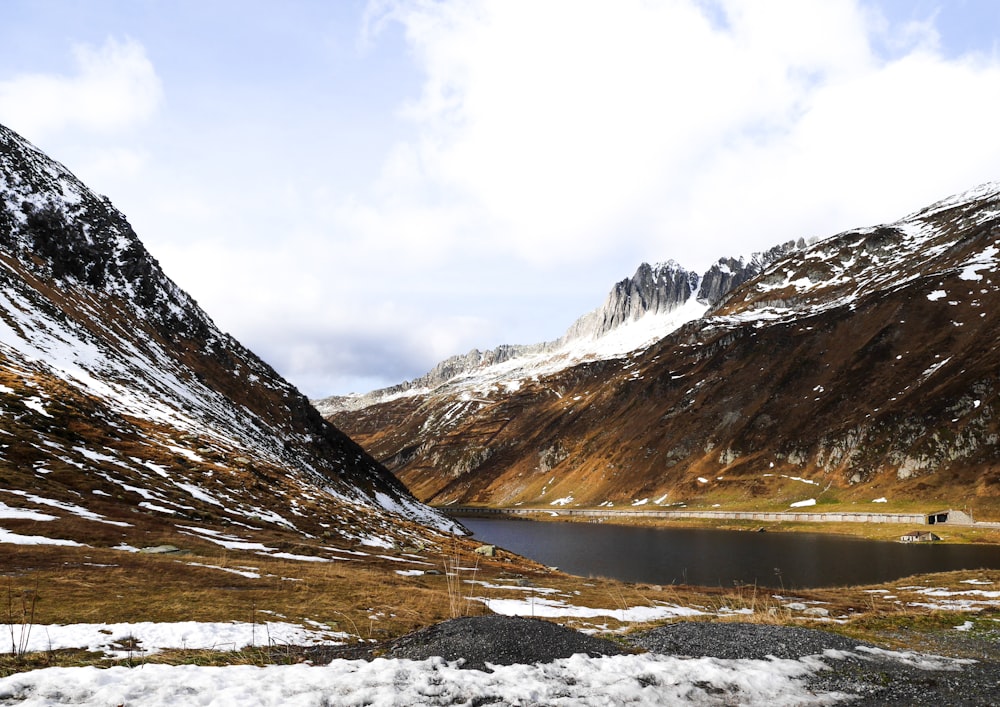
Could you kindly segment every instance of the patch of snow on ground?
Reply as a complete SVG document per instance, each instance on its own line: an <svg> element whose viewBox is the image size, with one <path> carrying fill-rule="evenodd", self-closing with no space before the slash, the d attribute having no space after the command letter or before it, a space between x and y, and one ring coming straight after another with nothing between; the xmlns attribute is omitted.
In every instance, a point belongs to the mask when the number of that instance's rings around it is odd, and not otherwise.
<svg viewBox="0 0 1000 707"><path fill-rule="evenodd" d="M239 650L248 646L266 646L270 644L301 645L340 644L352 636L339 631L306 629L294 624L282 622L266 622L253 624L245 622L200 622L189 621L168 623L149 622L52 625L35 624L26 639L27 651L42 651L70 648L79 648L118 657L127 657L129 651L116 644L128 637L136 639L131 652L133 656L141 652L147 654L156 653L169 648L188 649Z"/></svg>
<svg viewBox="0 0 1000 707"><path fill-rule="evenodd" d="M887 503L887 499L884 497L879 497L881 498L873 499L872 503Z"/></svg>
<svg viewBox="0 0 1000 707"><path fill-rule="evenodd" d="M991 245L981 253L971 259L965 266L959 276L962 280L973 281L978 281L984 278L978 271L995 267L996 263L996 257L999 251L996 246Z"/></svg>
<svg viewBox="0 0 1000 707"><path fill-rule="evenodd" d="M189 483L176 481L173 481L174 485L183 490L196 499L210 504L222 507L223 504L199 487Z"/></svg>
<svg viewBox="0 0 1000 707"><path fill-rule="evenodd" d="M241 550L265 552L269 553L277 550L258 542L235 539L228 536L214 537L202 534L201 538L231 550Z"/></svg>
<svg viewBox="0 0 1000 707"><path fill-rule="evenodd" d="M311 562L330 562L334 561L333 559L309 555L301 555L284 552L258 552L257 554L273 558L287 559L287 560Z"/></svg>
<svg viewBox="0 0 1000 707"><path fill-rule="evenodd" d="M186 565L215 569L253 579L259 579L261 576L259 572L253 571L249 568L238 569L197 562L185 562Z"/></svg>
<svg viewBox="0 0 1000 707"><path fill-rule="evenodd" d="M387 548L385 549L392 548L394 544L388 539L376 536L367 536L359 538L358 542L362 545L370 547Z"/></svg>
<svg viewBox="0 0 1000 707"><path fill-rule="evenodd" d="M4 503L0 501L0 519L24 519L38 521L49 521L56 520L57 517L34 510L8 506Z"/></svg>
<svg viewBox="0 0 1000 707"><path fill-rule="evenodd" d="M75 541L64 539L49 538L42 536L33 536L17 534L0 527L0 544L33 545L53 545L62 546L83 547L84 545Z"/></svg>
<svg viewBox="0 0 1000 707"><path fill-rule="evenodd" d="M934 373L943 366L949 362L951 357L945 359L932 365L925 370L921 375L921 379L925 379Z"/></svg>
<svg viewBox="0 0 1000 707"><path fill-rule="evenodd" d="M491 666L492 672L460 669L457 663L434 657L423 661L381 658L370 661L336 659L327 665L212 666L146 664L140 668L47 668L0 679L0 700L16 699L24 707L57 704L140 704L146 707L173 707L183 704L239 705L246 707L281 705L449 705L454 704L589 705L736 704L801 705L832 705L850 696L840 693L810 693L804 679L827 666L819 658L750 660L721 660L713 658L678 658L653 654L595 657L580 654L546 664Z"/></svg>
<svg viewBox="0 0 1000 707"><path fill-rule="evenodd" d="M23 399L22 402L26 407L46 417L52 417L47 411L44 406L41 398L34 396L34 397Z"/></svg>
<svg viewBox="0 0 1000 707"><path fill-rule="evenodd" d="M83 518L121 527L130 527L130 524L119 521L112 521L105 518L101 515L75 504L67 502L44 498L24 491L11 489L6 492L13 494L18 495L31 502L41 505L45 505L65 511Z"/></svg>
<svg viewBox="0 0 1000 707"><path fill-rule="evenodd" d="M799 477L792 476L782 475L783 477L794 481L798 481L806 484L813 485L819 485L817 481L806 479Z"/></svg>
<svg viewBox="0 0 1000 707"><path fill-rule="evenodd" d="M625 622L644 622L673 617L704 615L702 611L692 608L674 605L660 604L653 606L640 606L628 608L596 608L573 605L559 600L535 597L523 599L492 599L480 597L469 597L469 599L482 602L494 613L510 616L545 618L565 617L590 618L605 616Z"/></svg>

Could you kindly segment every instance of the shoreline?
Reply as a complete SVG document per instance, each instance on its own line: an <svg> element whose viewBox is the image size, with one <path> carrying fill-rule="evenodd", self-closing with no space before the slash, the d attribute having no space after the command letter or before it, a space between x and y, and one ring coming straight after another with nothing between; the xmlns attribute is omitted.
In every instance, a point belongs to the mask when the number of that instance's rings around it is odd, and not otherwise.
<svg viewBox="0 0 1000 707"><path fill-rule="evenodd" d="M655 510L583 508L578 509L529 507L434 506L445 514L458 518L465 516L492 516L548 522L601 523L663 527L688 527L755 532L808 532L849 536L877 540L899 541L900 536L912 529L931 530L941 538L936 542L960 544L1000 544L1000 522L942 523L928 524L925 519L933 513L901 513L769 511Z"/></svg>

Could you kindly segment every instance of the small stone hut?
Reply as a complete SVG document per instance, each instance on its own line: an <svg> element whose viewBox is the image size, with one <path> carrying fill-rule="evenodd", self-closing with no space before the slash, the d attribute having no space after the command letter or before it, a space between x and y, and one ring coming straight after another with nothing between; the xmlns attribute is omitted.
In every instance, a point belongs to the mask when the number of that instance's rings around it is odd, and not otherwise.
<svg viewBox="0 0 1000 707"><path fill-rule="evenodd" d="M939 541L941 538L935 534L929 531L912 531L900 537L900 542L930 542Z"/></svg>

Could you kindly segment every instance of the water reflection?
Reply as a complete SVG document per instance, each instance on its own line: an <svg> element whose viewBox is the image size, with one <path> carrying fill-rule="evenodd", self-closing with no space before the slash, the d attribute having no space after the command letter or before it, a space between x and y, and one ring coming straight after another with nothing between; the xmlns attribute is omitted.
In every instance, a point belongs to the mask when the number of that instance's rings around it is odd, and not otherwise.
<svg viewBox="0 0 1000 707"><path fill-rule="evenodd" d="M984 545L906 544L810 533L768 533L682 528L648 528L589 523L564 523L468 516L460 519L482 542L497 545L537 561L581 576L605 576L627 581L661 584L684 583L705 586L731 586L736 583L769 587L801 588L879 583L918 573L980 568L1000 568L1000 546Z"/></svg>

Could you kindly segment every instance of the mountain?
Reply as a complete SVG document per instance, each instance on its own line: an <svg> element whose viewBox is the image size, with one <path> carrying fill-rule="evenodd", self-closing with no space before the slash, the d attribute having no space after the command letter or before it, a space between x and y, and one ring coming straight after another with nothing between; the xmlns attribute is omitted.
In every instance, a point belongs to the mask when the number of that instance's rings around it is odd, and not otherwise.
<svg viewBox="0 0 1000 707"><path fill-rule="evenodd" d="M802 239L777 246L764 253L756 253L748 260L723 257L701 276L672 261L655 265L641 264L634 275L615 284L603 304L575 321L559 340L529 345L506 344L487 351L474 350L444 360L426 374L413 380L360 395L333 396L313 401L314 406L325 416L356 410L403 396L423 396L446 384L455 384L472 389L482 386L484 381L515 381L520 377L559 370L586 360L614 358L651 344L685 323L702 315L732 289L760 272L766 265L792 249L805 247Z"/></svg>
<svg viewBox="0 0 1000 707"><path fill-rule="evenodd" d="M5 533L30 531L41 541L131 547L172 539L181 534L216 543L221 526L230 530L232 543L262 530L286 533L287 538L324 537L333 542L388 545L432 532L425 525L449 531L452 522L416 501L395 478L338 429L321 418L305 397L258 357L216 327L198 305L163 273L121 213L70 173L13 132L0 126L0 511Z"/></svg>
<svg viewBox="0 0 1000 707"><path fill-rule="evenodd" d="M329 416L399 476L420 498L436 503L559 505L684 504L694 507L787 506L793 503L870 504L874 498L929 507L948 503L989 515L997 512L1000 428L997 424L1000 298L996 271L1000 225L1000 184L994 183L954 196L891 224L853 230L813 243L781 248L744 272L723 261L696 283L701 297L690 295L695 281L682 271L642 267L632 282L617 285L599 315L585 317L589 332L619 320L631 322L612 331L622 332L650 317L632 320L628 303L643 299L650 310L672 301L675 314L696 301L704 309L664 337L627 353L532 371L527 366L456 378L419 395L401 396Z"/></svg>

